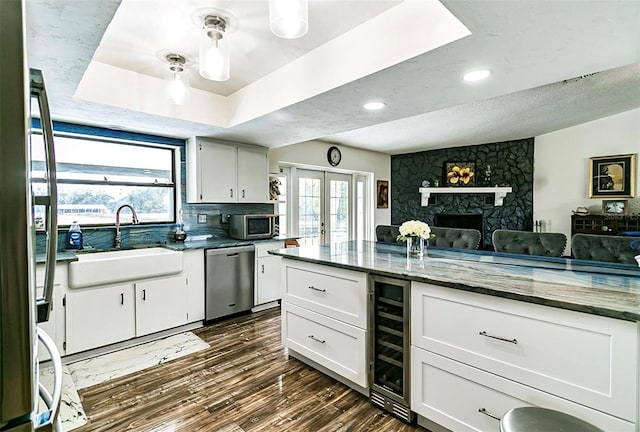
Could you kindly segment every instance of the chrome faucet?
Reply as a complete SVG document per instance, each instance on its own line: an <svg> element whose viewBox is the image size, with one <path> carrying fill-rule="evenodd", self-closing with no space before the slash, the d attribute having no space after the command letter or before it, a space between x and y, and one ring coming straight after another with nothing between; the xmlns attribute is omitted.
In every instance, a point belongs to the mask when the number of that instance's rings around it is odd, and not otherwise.
<svg viewBox="0 0 640 432"><path fill-rule="evenodd" d="M120 248L121 246L120 218L120 213L122 209L126 207L130 209L132 213L132 223L137 224L139 223L136 212L132 206L128 204L123 204L117 209L116 214L116 233L114 243L114 248Z"/></svg>

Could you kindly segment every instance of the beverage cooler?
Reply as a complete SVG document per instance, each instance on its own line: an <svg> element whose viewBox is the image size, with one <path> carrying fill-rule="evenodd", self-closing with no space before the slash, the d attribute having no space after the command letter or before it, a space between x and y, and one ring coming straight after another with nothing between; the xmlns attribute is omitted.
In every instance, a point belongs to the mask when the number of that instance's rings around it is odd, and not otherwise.
<svg viewBox="0 0 640 432"><path fill-rule="evenodd" d="M375 405L391 413L397 417L407 422L413 422L413 414L410 409L410 335L409 331L410 313L410 281L371 275L369 281L369 296L370 302L369 327L370 331L369 348L370 361L369 366L370 401Z"/></svg>

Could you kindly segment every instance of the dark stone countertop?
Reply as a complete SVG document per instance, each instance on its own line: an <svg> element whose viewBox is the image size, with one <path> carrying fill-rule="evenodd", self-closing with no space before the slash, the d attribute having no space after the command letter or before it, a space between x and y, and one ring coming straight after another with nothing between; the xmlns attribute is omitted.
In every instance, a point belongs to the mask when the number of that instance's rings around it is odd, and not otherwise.
<svg viewBox="0 0 640 432"><path fill-rule="evenodd" d="M295 240L300 237L294 236L278 236L269 239L253 240L238 240L226 238L209 238L202 240L186 241L183 243L150 244L133 245L132 247L125 247L120 250L156 247L161 247L177 251L182 251L198 249L202 249L221 248L248 245L269 242L276 242L288 240ZM81 251L62 251L57 253L56 260L59 263L77 261L77 254L105 252L119 250L117 249L90 249ZM36 264L44 264L47 258L43 252L36 255Z"/></svg>
<svg viewBox="0 0 640 432"><path fill-rule="evenodd" d="M407 259L405 247L366 241L360 242L351 241L337 244L308 247L282 249L271 252L286 258L422 282L463 290L609 317L631 321L640 321L640 268L630 265L613 265L559 258L532 259L528 256L456 249L428 248L427 257Z"/></svg>

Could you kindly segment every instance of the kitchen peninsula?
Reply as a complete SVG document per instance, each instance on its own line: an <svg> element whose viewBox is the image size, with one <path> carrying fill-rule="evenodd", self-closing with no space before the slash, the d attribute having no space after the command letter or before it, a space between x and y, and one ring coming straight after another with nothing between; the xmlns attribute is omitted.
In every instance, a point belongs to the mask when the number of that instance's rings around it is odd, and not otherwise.
<svg viewBox="0 0 640 432"><path fill-rule="evenodd" d="M411 282L410 329L410 407L418 416L418 423L430 428L435 423L451 430L491 430L497 427L497 419L513 407L531 405L555 409L584 419L607 431L635 431L638 423L638 323L640 319L640 271L637 267L621 265L600 266L591 262L560 259L540 259L476 251L471 252L432 248L424 259L408 258L401 246L367 242L347 242L317 247L273 251L283 257L284 283L282 341L292 355L333 376L365 394L369 391L369 342L373 331L367 317L372 313L368 300L371 275Z"/></svg>

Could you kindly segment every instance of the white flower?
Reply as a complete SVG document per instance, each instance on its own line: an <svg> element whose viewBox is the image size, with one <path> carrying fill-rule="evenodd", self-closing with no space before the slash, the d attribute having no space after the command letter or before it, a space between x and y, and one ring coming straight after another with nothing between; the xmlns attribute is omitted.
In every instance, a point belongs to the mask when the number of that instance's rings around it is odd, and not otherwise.
<svg viewBox="0 0 640 432"><path fill-rule="evenodd" d="M411 220L403 223L399 228L400 236L398 236L398 240L406 240L407 237L421 237L425 239L428 239L432 237L431 232L429 225L423 222L415 220Z"/></svg>

